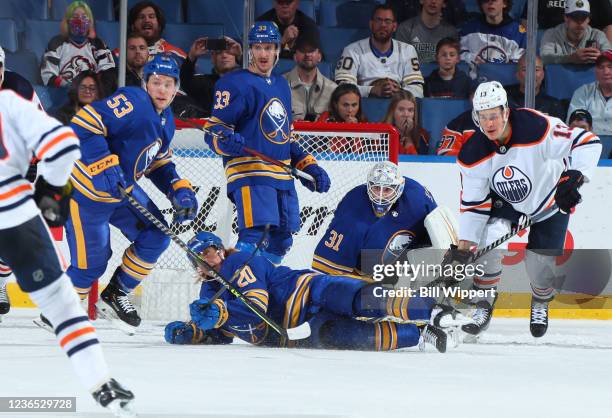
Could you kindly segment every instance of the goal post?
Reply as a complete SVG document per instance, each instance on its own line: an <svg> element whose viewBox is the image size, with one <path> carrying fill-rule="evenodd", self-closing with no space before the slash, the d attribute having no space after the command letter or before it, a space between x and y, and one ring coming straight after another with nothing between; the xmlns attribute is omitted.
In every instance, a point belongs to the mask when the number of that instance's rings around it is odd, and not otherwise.
<svg viewBox="0 0 612 418"><path fill-rule="evenodd" d="M399 133L392 125L380 123L340 123L295 121L294 126L294 137L306 152L312 153L331 178L331 187L328 193L312 193L295 180L300 204L301 230L293 236L294 242L282 264L295 268L310 268L315 248L328 226L337 205L347 192L356 186L365 183L367 172L374 163L388 160L398 163ZM237 239L237 227L235 209L226 195L226 182L222 159L208 148L203 139L203 132L186 126L177 120L177 126L186 129L178 129L172 144L173 158L180 176L189 180L194 187L199 204L197 217L189 226L172 226L172 230L184 241L188 241L196 232L209 231L221 236L227 246L233 246ZM159 259L153 272L136 291L135 303L140 302L139 312L144 319L185 320L188 316L188 304L197 297L199 290L191 264L182 250L172 242L169 247ZM100 280L101 286L107 283L116 267L121 264L121 258L129 243L118 231L111 227L111 243L113 255L108 264L106 273ZM170 202L146 179L138 182L160 209L167 222L171 223L173 212ZM98 289L93 287L90 296L90 317L95 311L93 305L97 299ZM200 119L194 123L203 123Z"/></svg>

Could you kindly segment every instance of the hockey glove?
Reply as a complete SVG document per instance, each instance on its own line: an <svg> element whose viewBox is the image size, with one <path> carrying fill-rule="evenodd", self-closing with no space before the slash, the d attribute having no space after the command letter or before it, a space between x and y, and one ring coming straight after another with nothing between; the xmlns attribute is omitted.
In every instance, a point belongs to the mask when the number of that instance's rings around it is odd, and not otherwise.
<svg viewBox="0 0 612 418"><path fill-rule="evenodd" d="M205 332L198 328L192 321L187 322L175 321L166 325L164 334L166 342L173 344L196 344L211 345L228 344L232 342L233 338L224 335L218 330L210 330Z"/></svg>
<svg viewBox="0 0 612 418"><path fill-rule="evenodd" d="M117 155L109 155L100 160L93 163L88 166L89 171L92 176L92 183L95 190L108 193L114 198L122 199L122 195L119 186L126 189L126 182L123 171L119 165L119 161Z"/></svg>
<svg viewBox="0 0 612 418"><path fill-rule="evenodd" d="M331 181L327 173L323 168L316 164L310 164L302 170L313 177L315 181L314 183L308 180L304 179L300 177L299 179L302 184L311 191L315 191L320 193L324 193L329 190L331 185Z"/></svg>
<svg viewBox="0 0 612 418"><path fill-rule="evenodd" d="M241 134L234 132L218 138L216 143L219 149L225 154L229 156L237 157L245 154L244 153L245 139Z"/></svg>
<svg viewBox="0 0 612 418"><path fill-rule="evenodd" d="M169 198L175 210L173 221L173 223L180 224L191 222L195 219L197 213L198 205L195 193L191 187L191 184L187 187L179 187L175 189L173 188L169 193Z"/></svg>
<svg viewBox="0 0 612 418"><path fill-rule="evenodd" d="M220 314L219 306L214 303L209 304L209 299L204 297L195 301L190 304L190 310L191 318L198 328L205 331L213 329L219 320Z"/></svg>
<svg viewBox="0 0 612 418"><path fill-rule="evenodd" d="M451 244L450 249L445 254L441 263L442 267L448 266L452 266L452 275L446 274L449 268L443 268L444 275L447 284L457 283L465 279L465 274L457 275L453 274L459 269L458 266L464 266L472 262L473 252L469 250L459 250L457 246L453 244ZM464 271L465 267L461 267L462 271Z"/></svg>
<svg viewBox="0 0 612 418"><path fill-rule="evenodd" d="M574 170L568 170L563 172L558 182L555 197L555 201L562 212L569 213L577 204L581 202L581 195L578 190L584 184L584 177L580 171Z"/></svg>
<svg viewBox="0 0 612 418"><path fill-rule="evenodd" d="M39 208L47 224L51 227L58 227L64 225L69 215L69 204L72 193L72 184L69 182L63 187L54 186L50 184L40 175L35 184L34 200Z"/></svg>

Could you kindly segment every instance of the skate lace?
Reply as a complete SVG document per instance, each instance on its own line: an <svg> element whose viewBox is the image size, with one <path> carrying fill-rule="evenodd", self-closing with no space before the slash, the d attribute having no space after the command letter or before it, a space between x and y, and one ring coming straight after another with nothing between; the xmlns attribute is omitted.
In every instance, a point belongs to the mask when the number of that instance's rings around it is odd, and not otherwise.
<svg viewBox="0 0 612 418"><path fill-rule="evenodd" d="M431 328L427 327L429 328L425 329L424 335L423 337L425 341L426 342L431 344L434 345L437 343L438 336L433 332L432 332Z"/></svg>
<svg viewBox="0 0 612 418"><path fill-rule="evenodd" d="M9 303L8 296L6 288L6 286L0 286L0 303Z"/></svg>
<svg viewBox="0 0 612 418"><path fill-rule="evenodd" d="M485 323L488 319L490 314L490 310L486 308L478 307L474 313L472 318L474 323L475 323L480 326L481 325Z"/></svg>
<svg viewBox="0 0 612 418"><path fill-rule="evenodd" d="M547 306L544 304L535 303L531 310L531 324L539 324L546 325L547 315Z"/></svg>
<svg viewBox="0 0 612 418"><path fill-rule="evenodd" d="M129 299L128 296L117 296L117 302L121 308L125 313L128 313L136 311L136 310Z"/></svg>

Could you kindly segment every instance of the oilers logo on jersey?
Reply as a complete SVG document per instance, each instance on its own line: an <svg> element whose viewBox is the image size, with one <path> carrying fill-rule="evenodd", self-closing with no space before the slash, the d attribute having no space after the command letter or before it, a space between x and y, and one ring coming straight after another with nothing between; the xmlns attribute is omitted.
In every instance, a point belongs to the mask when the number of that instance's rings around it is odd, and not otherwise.
<svg viewBox="0 0 612 418"><path fill-rule="evenodd" d="M289 125L289 120L287 112L284 106L280 100L276 98L273 98L263 107L260 118L260 124L261 130L266 139L277 144L285 144L289 139L289 134L290 130Z"/></svg>
<svg viewBox="0 0 612 418"><path fill-rule="evenodd" d="M493 175L492 181L494 190L507 201L510 203L518 203L524 201L530 193L532 189L532 183L528 176L515 166L508 165L501 168Z"/></svg>
<svg viewBox="0 0 612 418"><path fill-rule="evenodd" d="M144 174L160 151L162 145L162 141L159 137L155 141L142 150L136 160L135 167L135 179L137 180L141 178Z"/></svg>

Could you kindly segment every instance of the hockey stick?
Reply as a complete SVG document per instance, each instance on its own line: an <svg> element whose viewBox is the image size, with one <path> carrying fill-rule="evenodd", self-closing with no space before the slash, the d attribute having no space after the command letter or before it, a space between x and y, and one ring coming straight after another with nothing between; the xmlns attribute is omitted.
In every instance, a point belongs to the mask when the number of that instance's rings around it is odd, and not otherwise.
<svg viewBox="0 0 612 418"><path fill-rule="evenodd" d="M194 252L175 234L154 215L137 200L125 189L119 185L119 189L122 194L128 201L136 209L182 249L186 252L186 254L209 271L212 277L224 286L233 295L248 307L254 313L282 337L291 340L298 340L310 337L310 327L303 327L299 326L291 329L285 329L279 325L249 299L244 296L233 284L229 282L219 274L204 260L199 255Z"/></svg>
<svg viewBox="0 0 612 418"><path fill-rule="evenodd" d="M535 223L553 213L559 209L557 204L555 202L551 207L532 217L525 215L526 219L516 225L506 234L502 236L488 245L478 250L471 256L469 261L465 264L469 264L474 262L481 257L485 255L513 237L522 231L528 228ZM442 275L426 285L425 287L432 287L437 286L445 282L450 279Z"/></svg>
<svg viewBox="0 0 612 418"><path fill-rule="evenodd" d="M243 147L244 151L249 154L269 163L276 165L284 169L288 173L296 178L302 178L315 184L315 179L309 174L292 166L270 157L258 151L248 147ZM221 140L225 140L225 136L216 133L187 119L178 116L176 118L192 127Z"/></svg>

